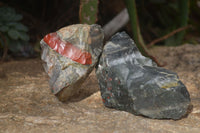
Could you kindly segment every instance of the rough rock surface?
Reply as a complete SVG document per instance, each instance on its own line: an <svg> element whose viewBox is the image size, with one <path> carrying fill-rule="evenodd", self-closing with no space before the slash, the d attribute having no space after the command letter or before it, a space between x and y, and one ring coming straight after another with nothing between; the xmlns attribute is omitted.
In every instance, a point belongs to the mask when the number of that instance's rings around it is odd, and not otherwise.
<svg viewBox="0 0 200 133"><path fill-rule="evenodd" d="M63 28L54 33L51 33L45 36L41 41L42 52L41 59L45 62L44 67L47 74L49 75L50 79L49 81L50 87L53 93L56 94L61 101L65 101L69 99L77 92L81 85L89 74L93 69L97 62L103 46L103 32L100 26L96 25L77 24L69 26Z"/></svg>
<svg viewBox="0 0 200 133"><path fill-rule="evenodd" d="M93 71L81 86L80 93L76 94L77 99L72 99L71 103L63 103L58 100L49 89L48 80L48 75L44 72L41 59L34 59L14 61L5 62L0 65L0 133L57 133L55 132L64 133L75 133L79 132L84 133L160 133L199 133L200 129L200 72L200 45L184 45L177 47L156 47L151 49L152 53L158 60L162 64L167 63L164 67L178 73L181 80L187 87L191 97L191 101L193 108L187 117L176 121L172 120L163 120L151 119L139 116L123 111L107 108L103 105L96 76Z"/></svg>
<svg viewBox="0 0 200 133"><path fill-rule="evenodd" d="M188 92L186 88L183 83L179 79L177 74L166 69L158 67L155 64L152 60L141 55L133 41L125 32L121 32L123 33L118 33L112 37L110 41L106 43L98 66L97 73L97 77L99 82L101 93L102 98L105 106L108 107L126 111L130 112L137 115L143 115L152 118L165 119L163 118L179 119L184 116L187 112L190 104L190 97Z"/></svg>

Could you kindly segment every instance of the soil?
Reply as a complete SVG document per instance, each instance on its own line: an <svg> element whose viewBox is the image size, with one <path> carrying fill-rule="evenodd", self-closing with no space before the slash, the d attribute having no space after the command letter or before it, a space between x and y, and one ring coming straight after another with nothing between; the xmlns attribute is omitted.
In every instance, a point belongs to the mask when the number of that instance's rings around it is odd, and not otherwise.
<svg viewBox="0 0 200 133"><path fill-rule="evenodd" d="M150 50L152 54L156 57L161 64L165 64L164 67L178 73L179 77L186 86L191 96L191 103L193 107L185 118L176 121L172 120L161 120L151 119L140 116L136 116L127 112L111 109L104 107L102 103L97 80L94 71L93 71L84 83L75 97L66 103L60 102L50 91L48 83L48 78L42 67L42 61L39 59L33 59L5 62L0 65L0 133L26 133L28 132L33 133L38 132L49 133L54 132L67 133L65 132L74 133L80 132L83 133L95 132L100 133L111 133L109 132L118 133L140 132L157 133L172 133L176 132L187 133L200 133L200 62L200 45L187 45L189 44L177 47L156 47Z"/></svg>

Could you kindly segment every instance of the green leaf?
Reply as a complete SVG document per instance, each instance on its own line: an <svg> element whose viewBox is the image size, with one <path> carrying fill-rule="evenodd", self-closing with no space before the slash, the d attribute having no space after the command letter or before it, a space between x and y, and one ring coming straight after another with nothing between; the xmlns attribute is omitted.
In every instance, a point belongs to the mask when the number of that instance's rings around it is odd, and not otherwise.
<svg viewBox="0 0 200 133"><path fill-rule="evenodd" d="M11 15L14 14L15 14L15 13L14 9L7 7L1 7L0 10L0 21L5 21L6 23L8 19L9 20Z"/></svg>
<svg viewBox="0 0 200 133"><path fill-rule="evenodd" d="M17 22L17 21L20 21L23 18L22 15L19 14L8 14L8 16L7 16L8 18L5 21L7 22ZM9 17L8 16L9 16Z"/></svg>
<svg viewBox="0 0 200 133"><path fill-rule="evenodd" d="M28 30L28 28L22 24L21 23L17 23L16 27L15 27L17 30L27 32Z"/></svg>
<svg viewBox="0 0 200 133"><path fill-rule="evenodd" d="M17 14L13 16L12 20L14 21L18 21L22 20L23 16L19 14Z"/></svg>
<svg viewBox="0 0 200 133"><path fill-rule="evenodd" d="M23 18L21 14L17 14L13 8L7 7L0 7L0 21L3 22L18 21L19 21Z"/></svg>
<svg viewBox="0 0 200 133"><path fill-rule="evenodd" d="M21 50L23 46L23 45L24 44L19 41L14 40L10 40L8 44L9 51L10 50L13 52L17 52Z"/></svg>
<svg viewBox="0 0 200 133"><path fill-rule="evenodd" d="M7 23L7 25L12 27L19 31L22 31L27 32L28 30L28 28L22 24L18 22L9 22L11 23Z"/></svg>
<svg viewBox="0 0 200 133"><path fill-rule="evenodd" d="M18 22L9 22L5 25L15 27L16 26Z"/></svg>
<svg viewBox="0 0 200 133"><path fill-rule="evenodd" d="M16 30L12 29L8 31L8 34L11 39L17 40L19 38L19 34L21 34Z"/></svg>
<svg viewBox="0 0 200 133"><path fill-rule="evenodd" d="M3 32L7 32L9 29L9 27L5 25L1 26L0 27L0 31Z"/></svg>
<svg viewBox="0 0 200 133"><path fill-rule="evenodd" d="M19 38L24 41L28 41L29 40L29 36L24 32L19 32Z"/></svg>

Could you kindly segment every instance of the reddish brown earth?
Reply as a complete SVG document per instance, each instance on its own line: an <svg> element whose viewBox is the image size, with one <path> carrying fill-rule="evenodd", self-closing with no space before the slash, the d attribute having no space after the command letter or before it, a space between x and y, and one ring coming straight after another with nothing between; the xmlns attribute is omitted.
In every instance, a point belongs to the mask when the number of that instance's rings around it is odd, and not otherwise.
<svg viewBox="0 0 200 133"><path fill-rule="evenodd" d="M87 133L91 132L96 133L155 133L200 133L200 45L184 45L179 47L158 47L151 49L152 54L157 57L160 63L166 63L165 67L173 71L177 72L180 78L187 87L189 92L190 92L193 108L187 117L177 121L171 120L158 120L146 118L125 112L107 108L103 106L100 95L98 83L94 72L90 75L75 98L67 103L58 102L58 100L51 92L48 85L48 78L42 67L42 61L39 59L34 59L6 62L0 65L0 133L31 133L40 132L47 133L64 132L75 133L79 132L83 133Z"/></svg>

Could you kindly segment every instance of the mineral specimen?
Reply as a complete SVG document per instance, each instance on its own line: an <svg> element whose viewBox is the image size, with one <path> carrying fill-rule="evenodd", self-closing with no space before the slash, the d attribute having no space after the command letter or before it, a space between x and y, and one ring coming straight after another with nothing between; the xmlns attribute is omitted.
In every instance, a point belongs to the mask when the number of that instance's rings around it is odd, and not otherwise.
<svg viewBox="0 0 200 133"><path fill-rule="evenodd" d="M100 54L101 54L103 46L103 36L104 38L103 32L100 26L96 25L76 24L77 25L72 25L61 29L56 32L48 34L41 40L41 44L42 52L41 58L44 62L44 67L46 72L50 78L49 84L52 91L61 101L65 101L72 97L78 90L82 83L93 69L97 62Z"/></svg>
<svg viewBox="0 0 200 133"><path fill-rule="evenodd" d="M96 72L100 88L102 99L105 106L108 107L126 111L137 115L141 115L152 118L163 119L179 119L187 113L188 108L190 104L190 97L188 92L185 86L179 79L176 73L170 71L163 68L157 67L155 63L152 60L141 55L133 41L125 32L121 32L123 33L118 33L112 37L110 41L106 43Z"/></svg>

